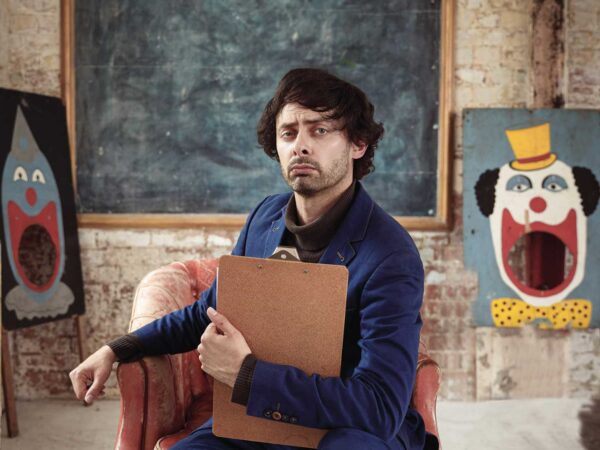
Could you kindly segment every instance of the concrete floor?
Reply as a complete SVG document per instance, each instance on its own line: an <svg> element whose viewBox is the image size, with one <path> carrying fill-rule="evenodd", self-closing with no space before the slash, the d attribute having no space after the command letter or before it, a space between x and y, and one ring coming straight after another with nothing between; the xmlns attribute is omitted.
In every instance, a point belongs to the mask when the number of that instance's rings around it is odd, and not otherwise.
<svg viewBox="0 0 600 450"><path fill-rule="evenodd" d="M584 449L579 439L580 425L578 414L590 402L583 399L535 399L483 402L439 402L437 409L441 440L444 450L521 450ZM62 450L109 449L113 448L119 410L119 401L102 400L89 407L83 407L80 402L63 400L45 400L29 402L23 401L17 404L20 433L18 437L10 439L5 436L6 422L2 423L2 438L0 445L1 450Z"/></svg>

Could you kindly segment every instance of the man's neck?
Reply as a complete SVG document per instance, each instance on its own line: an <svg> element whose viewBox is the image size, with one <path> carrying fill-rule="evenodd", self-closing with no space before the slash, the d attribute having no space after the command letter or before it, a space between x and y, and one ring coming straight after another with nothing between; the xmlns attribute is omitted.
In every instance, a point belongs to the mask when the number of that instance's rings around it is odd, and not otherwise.
<svg viewBox="0 0 600 450"><path fill-rule="evenodd" d="M298 225L303 225L311 223L315 221L331 208L339 199L344 192L351 186L353 180L350 178L328 190L317 193L314 196L306 197L294 192L297 212Z"/></svg>

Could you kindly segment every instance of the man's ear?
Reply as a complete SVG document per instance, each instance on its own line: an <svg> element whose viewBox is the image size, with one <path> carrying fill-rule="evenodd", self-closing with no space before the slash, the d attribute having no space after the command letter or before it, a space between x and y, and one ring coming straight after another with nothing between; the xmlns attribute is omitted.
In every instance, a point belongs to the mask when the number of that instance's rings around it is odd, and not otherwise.
<svg viewBox="0 0 600 450"><path fill-rule="evenodd" d="M359 159L363 157L367 149L367 144L364 143L359 141L358 143L353 143L352 146L352 158L355 159Z"/></svg>

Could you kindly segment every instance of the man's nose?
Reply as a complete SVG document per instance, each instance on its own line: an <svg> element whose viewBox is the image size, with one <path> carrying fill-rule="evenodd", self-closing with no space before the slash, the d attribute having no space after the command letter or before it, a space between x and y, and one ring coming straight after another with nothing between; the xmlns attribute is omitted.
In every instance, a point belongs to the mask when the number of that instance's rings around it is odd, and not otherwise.
<svg viewBox="0 0 600 450"><path fill-rule="evenodd" d="M297 156L305 156L311 154L309 142L306 135L302 132L298 132L295 143L294 148L294 154Z"/></svg>

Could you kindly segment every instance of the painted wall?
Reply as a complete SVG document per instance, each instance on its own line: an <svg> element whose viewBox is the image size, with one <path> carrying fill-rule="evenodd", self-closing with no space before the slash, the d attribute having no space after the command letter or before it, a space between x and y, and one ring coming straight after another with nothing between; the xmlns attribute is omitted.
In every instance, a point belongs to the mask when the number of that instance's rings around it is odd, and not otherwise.
<svg viewBox="0 0 600 450"><path fill-rule="evenodd" d="M530 2L519 0L457 0L456 22L455 107L456 111L453 190L455 227L451 232L413 233L427 272L423 338L443 370L442 398L463 400L497 398L586 396L600 388L600 331L568 331L548 335L531 328L514 331L472 327L471 304L477 293L477 276L464 269L462 237L462 109L470 107L527 107L532 105L531 67ZM91 350L126 331L135 283L148 271L172 260L223 255L230 250L237 236L237 231L208 229L192 230L116 230L82 229L80 235L87 307L87 345ZM0 86L59 96L59 0L0 0ZM18 398L63 397L71 395L67 374L77 363L75 333L72 321L68 320L10 333L17 394ZM567 5L566 60L566 108L600 108L600 4L595 0L570 0ZM118 396L113 380L109 395Z"/></svg>

